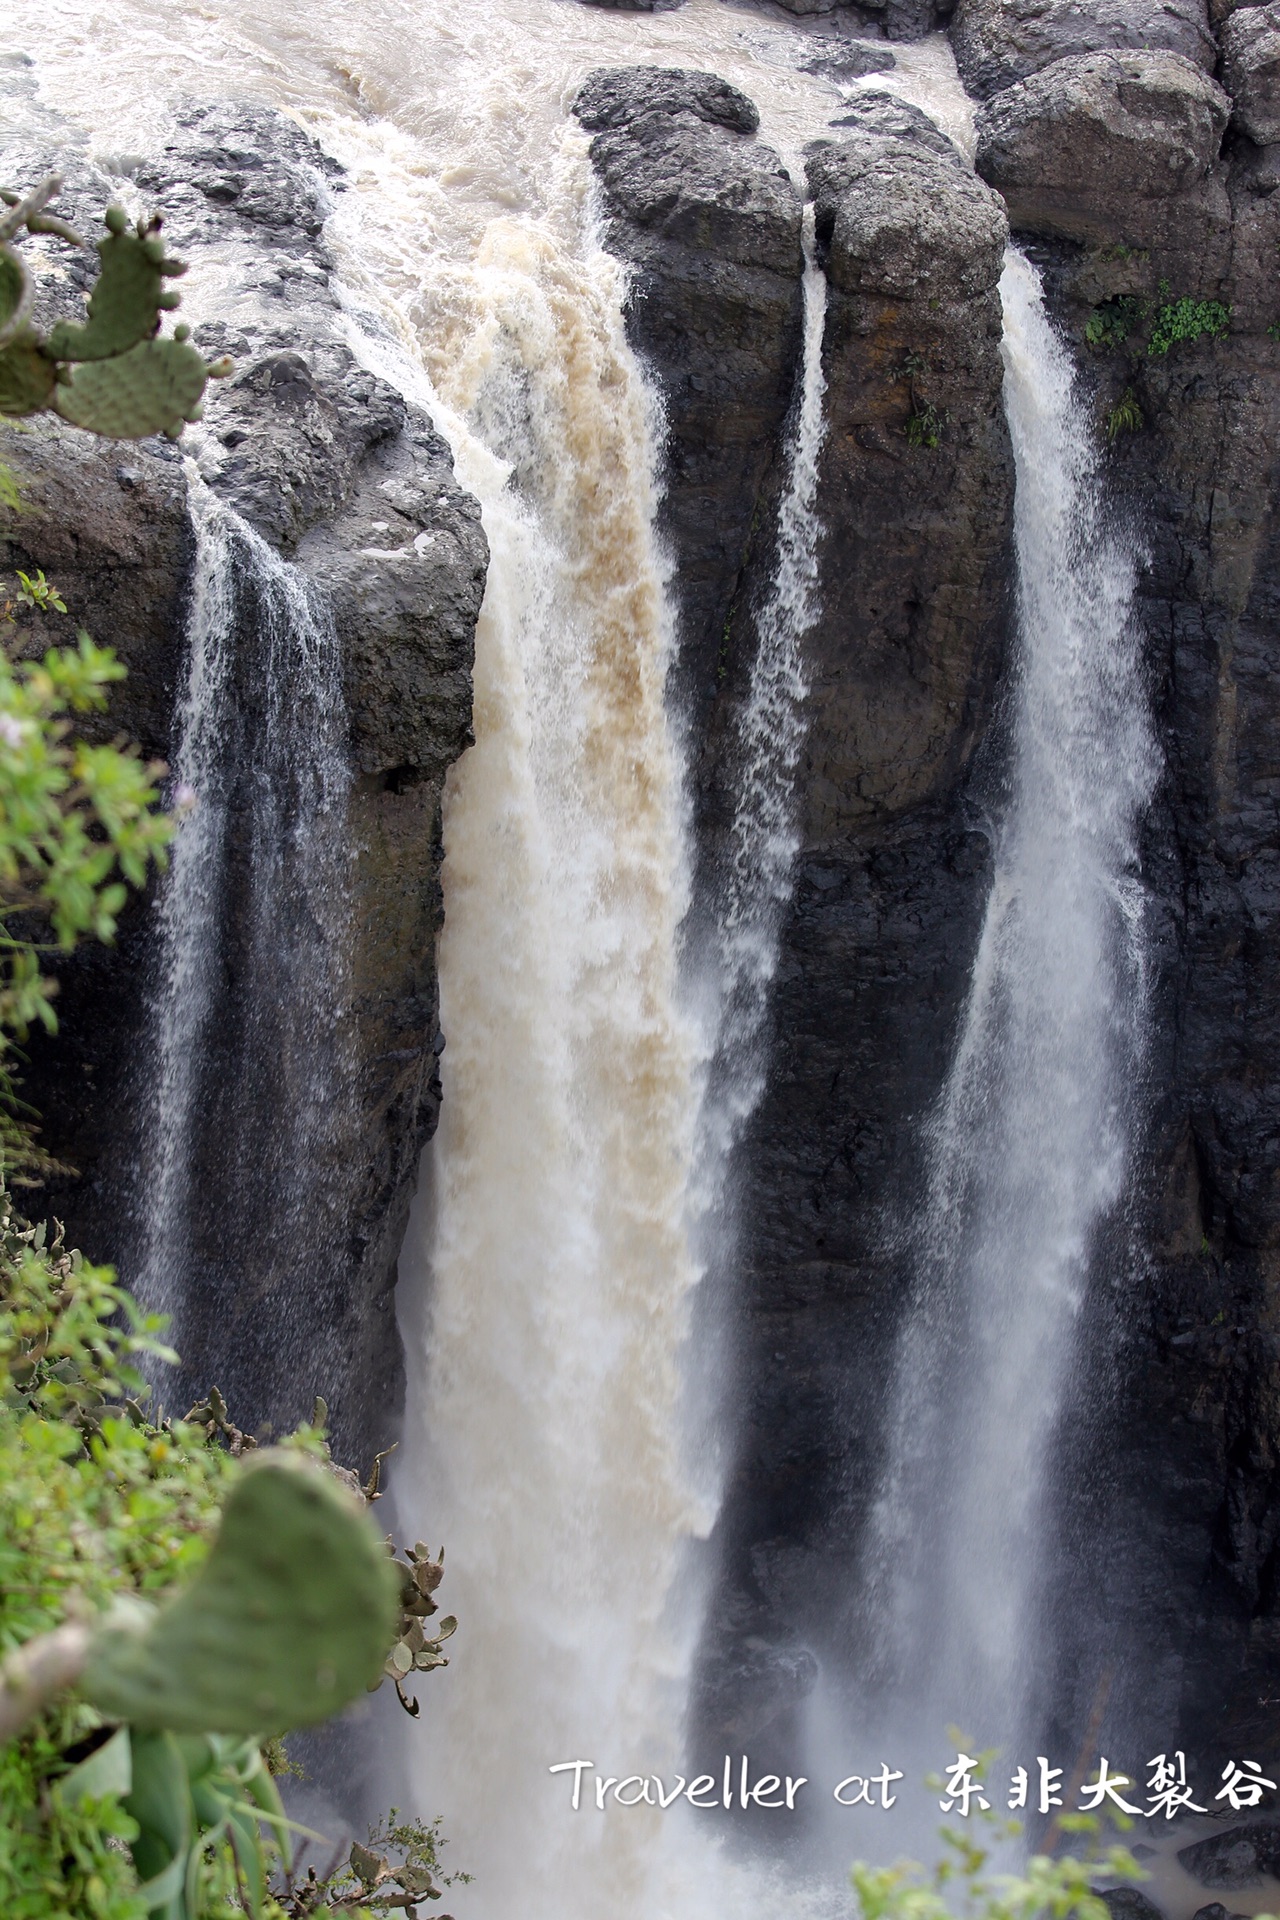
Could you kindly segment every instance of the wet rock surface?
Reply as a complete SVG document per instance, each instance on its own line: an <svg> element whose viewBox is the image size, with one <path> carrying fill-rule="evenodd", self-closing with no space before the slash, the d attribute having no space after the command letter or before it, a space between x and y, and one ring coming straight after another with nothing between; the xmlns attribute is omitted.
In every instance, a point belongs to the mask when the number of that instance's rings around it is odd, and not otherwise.
<svg viewBox="0 0 1280 1920"><path fill-rule="evenodd" d="M1179 1850L1178 1861L1202 1886L1233 1891L1260 1886L1263 1875L1275 1876L1280 1868L1280 1824L1265 1820L1246 1826L1236 1827ZM1200 1910L1216 1920L1227 1911L1221 1902Z"/></svg>
<svg viewBox="0 0 1280 1920"><path fill-rule="evenodd" d="M1169 51L1183 56L1212 75L1219 56L1203 0L958 0L950 32L960 74L968 92L980 101L1064 58L1110 50Z"/></svg>
<svg viewBox="0 0 1280 1920"><path fill-rule="evenodd" d="M1280 143L1280 5L1244 7L1232 13L1222 24L1222 82L1234 101L1234 123L1260 147Z"/></svg>
<svg viewBox="0 0 1280 1920"><path fill-rule="evenodd" d="M922 38L934 31L950 16L954 0L777 0L778 5L799 16L829 15L845 9L862 26L876 29L891 40L912 41Z"/></svg>
<svg viewBox="0 0 1280 1920"><path fill-rule="evenodd" d="M829 429L821 477L823 614L808 649L812 688L798 885L777 976L774 1074L747 1153L752 1185L737 1291L741 1366L750 1384L741 1456L723 1524L724 1583L705 1667L701 1717L708 1748L741 1732L776 1752L786 1743L815 1671L803 1637L822 1618L846 1631L835 1595L855 1551L861 1509L847 1487L876 1443L878 1375L905 1278L876 1225L891 1197L914 1177L918 1139L907 1117L923 1110L939 1086L985 893L988 850L965 798L975 751L988 726L1004 636L1013 469L1001 405L999 275L1008 226L1000 203L920 110L887 96L861 97L850 107L850 129L812 154L808 178L830 290L824 359ZM715 157L715 195L744 210L713 262L716 327L728 332L745 306L769 381L752 387L709 373L697 441L715 451L716 493L690 483L688 516L680 516L683 443L673 428L674 538L684 618L684 665L693 713L703 863L710 872L734 796L733 725L756 641L754 617L770 572L781 433L797 370L798 210L775 168L744 140L696 136ZM649 168L649 130L637 119L592 151L615 221L610 242L631 259L641 246L646 280L629 316L633 336L656 364L672 423L684 412L686 366L701 367L700 327L665 290L682 284L683 250L655 221L620 220L618 184ZM933 446L912 445L909 422L923 412L945 426ZM714 499L721 563L707 565L704 517ZM756 297L762 260L785 282L764 304ZM662 314L664 353L653 354L655 308Z"/></svg>
<svg viewBox="0 0 1280 1920"><path fill-rule="evenodd" d="M1113 1920L1165 1920L1161 1909L1141 1888L1132 1886L1122 1887L1097 1891L1097 1895L1107 1907ZM1220 1920L1219 1913L1214 1913L1210 1920Z"/></svg>
<svg viewBox="0 0 1280 1920"><path fill-rule="evenodd" d="M1054 1738L1077 1743L1110 1674L1109 1728L1163 1727L1208 1768L1247 1748L1274 1749L1270 1702L1280 1650L1280 1348L1274 1328L1280 1044L1271 924L1280 907L1273 852L1280 563L1273 527L1280 360L1274 278L1280 199L1265 147L1226 129L1233 102L1212 77L1201 9L1175 4L1137 49L1115 38L1135 21L1100 9L1067 9L1027 8L978 119L979 171L1044 272L1053 314L1074 343L1105 443L1114 409L1130 394L1142 425L1115 430L1106 481L1146 542L1139 601L1166 770L1143 856L1153 901L1150 1091L1129 1216L1100 1245L1077 1430L1093 1439L1064 1448L1057 1472L1064 1546L1053 1613L1061 1641ZM810 185L831 289L826 351L830 432L821 480L823 620L808 649L813 680L803 848L775 987L773 1076L750 1143L739 1340L747 1392L744 1443L722 1523L721 1635L708 1654L702 1716L709 1750L736 1725L786 1750L810 1676L759 1651L827 1654L819 1622L856 1641L856 1621L841 1620L884 1423L881 1390L911 1273L900 1231L920 1193L922 1127L946 1071L987 885L1000 760L999 686L1009 622L1011 466L1000 404L998 276L1003 214L929 121L901 102L864 96L850 104L842 139L811 156ZM704 840L722 830L732 789L731 722L754 639L750 616L771 556L767 530L746 544L724 622L726 567L685 601L686 633L722 636L718 673L701 680L699 795ZM768 521L777 469L752 441L764 487L730 483L746 438L722 388L697 423L701 442L722 448L722 527L744 529L749 497ZM675 309L659 371L668 401L682 393ZM945 427L933 449L910 446L906 426L926 412ZM1163 352L1150 345L1166 309L1191 323ZM680 572L697 582L698 520L690 514ZM770 307L780 387L795 350ZM1194 330L1214 302L1231 311L1228 334ZM748 140L721 141L722 193ZM669 274L653 225L645 270ZM958 40L982 10L958 16Z"/></svg>
<svg viewBox="0 0 1280 1920"><path fill-rule="evenodd" d="M1190 261L1211 252L1217 264L1225 264L1230 216L1225 183L1216 165L1231 103L1212 79L1181 55L1143 52L1072 55L997 94L977 116L977 171L1004 196L1013 229L1089 243L1152 249Z"/></svg>
<svg viewBox="0 0 1280 1920"><path fill-rule="evenodd" d="M1062 1740L1089 1721L1106 1674L1113 1727L1168 1726L1200 1761L1204 1779L1241 1751L1276 1752L1272 1699L1279 1649L1280 1350L1275 1337L1277 1215L1275 1139L1280 1138L1280 1036L1272 943L1276 710L1274 655L1280 587L1274 508L1280 377L1273 273L1280 210L1266 150L1227 128L1230 97L1178 54L1073 54L997 94L978 115L978 170L1006 195L1014 230L1042 265L1054 317L1074 344L1102 435L1113 436L1106 481L1143 548L1139 601L1165 773L1144 839L1152 950L1150 1090L1127 1218L1116 1221L1097 1252L1079 1419L1095 1437L1089 1449L1064 1448L1057 1469L1063 1557L1055 1576L1062 1659L1058 1688ZM1246 10L1215 12L1223 41ZM1112 1541L1078 1562L1071 1541Z"/></svg>
<svg viewBox="0 0 1280 1920"><path fill-rule="evenodd" d="M812 153L807 174L829 289L824 354L828 432L820 472L822 614L806 648L811 684L795 899L783 935L775 993L773 1072L748 1145L752 1180L743 1243L744 1353L752 1385L743 1448L723 1530L731 1629L800 1636L832 1676L856 1643L851 1580L882 1430L881 1393L910 1270L886 1223L919 1180L920 1117L938 1094L965 986L990 872L974 763L991 724L1005 638L1014 471L1001 402L999 278L1007 229L1003 208L934 128L902 108L869 102L863 126ZM707 1718L723 1731L714 1695Z"/></svg>
<svg viewBox="0 0 1280 1920"><path fill-rule="evenodd" d="M205 426L183 446L110 446L43 424L18 446L15 461L32 508L8 534L2 564L40 564L131 670L109 719L161 758L173 753L175 703L183 688L192 555L183 456L196 454L204 481L328 595L339 633L350 722L351 954L339 1026L348 1037L354 1085L341 1117L327 1214L336 1247L322 1280L308 1280L310 1323L302 1341L287 1305L297 1274L254 1271L254 1192L226 1189L225 1171L208 1164L197 1235L200 1263L226 1277L195 1310L184 1357L193 1373L218 1378L243 1424L300 1418L318 1391L330 1402L339 1443L361 1457L394 1419L401 1369L390 1293L421 1147L434 1128L439 1100L435 935L439 921L440 801L444 773L470 738L470 656L487 558L477 505L455 485L449 452L429 419L356 363L328 284L332 264L320 235L337 173L295 126L265 109L197 105L184 113L163 152L134 165L134 184L166 214L166 238L182 254L217 247L221 282L195 335L208 354L231 352L237 371L207 397ZM86 949L62 968L61 1035L33 1048L26 1092L43 1114L46 1142L78 1171L52 1188L48 1202L92 1255L129 1265L146 1196L137 1189L149 1042L148 999L156 985L155 898L131 908L116 952ZM15 69L19 108L4 168L34 178L56 160L69 175L64 201L89 233L119 185L86 165L69 130L41 118L21 67ZM228 1008L273 989L231 933L222 961ZM249 711L265 697L251 670L242 674L237 695ZM243 833L232 827L232 868L245 854ZM238 642L248 664L255 641L248 632ZM55 297L72 300L75 277Z"/></svg>

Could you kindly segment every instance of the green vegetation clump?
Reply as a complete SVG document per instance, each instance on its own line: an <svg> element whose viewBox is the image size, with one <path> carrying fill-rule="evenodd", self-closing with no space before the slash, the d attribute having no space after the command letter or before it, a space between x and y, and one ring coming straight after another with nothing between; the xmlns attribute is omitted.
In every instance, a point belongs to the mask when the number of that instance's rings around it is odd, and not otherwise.
<svg viewBox="0 0 1280 1920"><path fill-rule="evenodd" d="M1095 307L1085 326L1085 342L1093 350L1115 350L1125 345L1129 338L1143 323L1149 311L1148 303L1136 295L1121 295L1108 300Z"/></svg>
<svg viewBox="0 0 1280 1920"><path fill-rule="evenodd" d="M1164 357L1175 344L1222 338L1229 329L1232 309L1220 302L1187 295L1172 298L1167 282L1161 281L1154 310L1152 302L1132 293L1116 296L1095 306L1084 327L1085 343L1094 351L1119 351L1150 322L1151 327L1146 349L1148 357Z"/></svg>
<svg viewBox="0 0 1280 1920"><path fill-rule="evenodd" d="M133 747L91 743L75 732L78 719L105 711L110 689L125 673L111 649L97 646L82 628L73 647L49 648L33 659L27 621L34 614L67 614L60 592L39 572L16 574L16 590L0 593L0 1163L12 1182L49 1166L19 1114L15 1091L18 1050L33 1026L56 1032L55 983L41 965L46 951L68 951L83 936L111 942L130 887L142 887L151 868L163 868L175 822L159 808L161 764L145 762ZM14 495L12 476L0 465L0 478Z"/></svg>
<svg viewBox="0 0 1280 1920"><path fill-rule="evenodd" d="M857 1862L851 1875L861 1920L980 1920L1111 1920L1110 1909L1095 1890L1098 1880L1122 1884L1146 1877L1131 1853L1117 1845L1101 1853L1053 1855L1051 1851L1034 1854L1020 1873L991 1871L992 1848L979 1837L985 1833L1001 1843L1019 1838L1021 1825L986 1812L975 1815L973 1830L941 1829L942 1853L932 1871L910 1860L884 1869ZM1049 1839L1051 1848L1060 1833L1094 1837L1099 1827L1093 1815L1061 1814Z"/></svg>
<svg viewBox="0 0 1280 1920"><path fill-rule="evenodd" d="M1157 311L1148 347L1148 355L1162 358L1177 343L1193 344L1203 339L1218 339L1226 334L1230 326L1231 309L1219 301L1195 299L1189 296L1182 296L1175 300L1166 299ZM1167 288L1162 286L1161 292L1167 295Z"/></svg>
<svg viewBox="0 0 1280 1920"><path fill-rule="evenodd" d="M914 408L906 423L905 432L909 446L936 449L941 443L946 423L946 415L938 410L931 402L925 401Z"/></svg>
<svg viewBox="0 0 1280 1920"><path fill-rule="evenodd" d="M890 378L896 382L904 382L908 387L909 410L903 431L909 446L935 450L941 443L949 416L918 390L917 382L927 379L931 371L929 360L912 351L901 364L890 371Z"/></svg>
<svg viewBox="0 0 1280 1920"><path fill-rule="evenodd" d="M148 1420L140 1361L169 1358L157 1319L142 1314L112 1275L16 1215L10 1195L0 1191L0 1911L13 1920L271 1920L308 1913L354 1914L393 1904L408 1912L441 1892L434 1876L439 1831L394 1821L373 1840L400 1858L354 1847L344 1869L294 1884L286 1819L271 1774L291 1770L277 1743L261 1737L320 1719L379 1682L386 1666L402 1682L407 1667L391 1658L435 1604L416 1583L438 1584L439 1560L394 1562L360 1510L348 1476L331 1468L321 1429L309 1426L268 1454L204 1405L185 1420ZM444 1664L437 1644L407 1671Z"/></svg>

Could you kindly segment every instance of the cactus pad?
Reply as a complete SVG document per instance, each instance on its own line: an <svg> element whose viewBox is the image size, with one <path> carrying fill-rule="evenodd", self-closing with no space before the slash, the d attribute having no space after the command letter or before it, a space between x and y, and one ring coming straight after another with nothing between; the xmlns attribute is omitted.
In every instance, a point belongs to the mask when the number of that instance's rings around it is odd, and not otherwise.
<svg viewBox="0 0 1280 1920"><path fill-rule="evenodd" d="M201 354L184 339L147 339L115 357L78 363L57 385L52 404L65 420L101 435L135 440L161 431L177 439L185 422L200 418L200 402L210 371Z"/></svg>
<svg viewBox="0 0 1280 1920"><path fill-rule="evenodd" d="M46 349L54 359L78 362L97 361L123 354L157 332L161 309L177 305L177 296L164 292L164 279L186 272L183 263L167 259L158 237L159 220L129 231L121 211L113 207L107 212L108 233L98 247L101 269L88 303L88 320L81 325L61 320L50 331Z"/></svg>
<svg viewBox="0 0 1280 1920"><path fill-rule="evenodd" d="M22 416L38 412L52 404L56 380L56 367L41 350L38 342L25 331L0 351L0 415Z"/></svg>
<svg viewBox="0 0 1280 1920"><path fill-rule="evenodd" d="M159 218L131 229L123 209L113 205L106 210L107 237L99 244L100 269L84 322L58 321L45 338L27 323L34 290L25 263L9 242L24 228L30 233L53 234L76 246L83 244L71 228L44 211L62 184L53 174L27 198L0 187L0 203L10 211L0 214L0 416L25 416L50 408L74 425L107 437L138 439L160 431L177 440L185 423L199 419L205 382L232 371L229 360L209 365L189 342L189 328L178 326L170 339L157 338L163 312L177 307L180 297L163 283L185 271L183 263L167 257L159 235Z"/></svg>
<svg viewBox="0 0 1280 1920"><path fill-rule="evenodd" d="M12 248L0 246L0 347L7 345L17 334L24 324L32 304L34 289L21 256Z"/></svg>
<svg viewBox="0 0 1280 1920"><path fill-rule="evenodd" d="M81 1691L98 1710L142 1730L275 1734L328 1718L376 1681L394 1635L398 1613L397 1574L370 1520L332 1476L295 1455L271 1452L250 1468L232 1492L210 1555L190 1585L143 1628L106 1625L94 1640Z"/></svg>

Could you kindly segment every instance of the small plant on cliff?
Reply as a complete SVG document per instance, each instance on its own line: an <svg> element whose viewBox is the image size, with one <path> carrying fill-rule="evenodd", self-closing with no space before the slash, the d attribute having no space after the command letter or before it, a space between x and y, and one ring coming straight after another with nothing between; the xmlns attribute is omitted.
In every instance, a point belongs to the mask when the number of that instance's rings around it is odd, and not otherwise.
<svg viewBox="0 0 1280 1920"><path fill-rule="evenodd" d="M928 377L931 366L926 358L913 352L907 355L902 364L891 371L890 378L907 384L910 409L903 431L909 445L919 448L934 449L940 445L947 422L947 414L919 392L917 382Z"/></svg>
<svg viewBox="0 0 1280 1920"><path fill-rule="evenodd" d="M1158 308L1148 346L1148 354L1154 357L1164 357L1176 343L1194 344L1204 339L1222 338L1230 328L1231 308L1218 301L1198 299L1188 296L1170 298L1167 283L1162 283L1160 291L1163 304Z"/></svg>
<svg viewBox="0 0 1280 1920"><path fill-rule="evenodd" d="M1085 325L1084 334L1086 344L1094 351L1117 350L1126 344L1129 338L1143 323L1149 311L1148 303L1136 295L1121 295L1108 300L1095 307Z"/></svg>
<svg viewBox="0 0 1280 1920"><path fill-rule="evenodd" d="M1106 430L1108 441L1113 445L1122 434L1140 431L1144 425L1144 419L1133 388L1126 387L1116 403L1108 410L1106 418Z"/></svg>
<svg viewBox="0 0 1280 1920"><path fill-rule="evenodd" d="M931 449L937 448L942 441L947 416L941 412L930 402L921 403L909 416L904 430L909 445Z"/></svg>

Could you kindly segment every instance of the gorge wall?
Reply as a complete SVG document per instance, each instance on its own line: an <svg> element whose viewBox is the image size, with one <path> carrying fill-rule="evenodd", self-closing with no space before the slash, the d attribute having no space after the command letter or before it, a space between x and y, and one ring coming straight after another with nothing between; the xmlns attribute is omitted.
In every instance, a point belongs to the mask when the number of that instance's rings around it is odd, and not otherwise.
<svg viewBox="0 0 1280 1920"><path fill-rule="evenodd" d="M1280 900L1275 811L1280 559L1273 527L1280 329L1280 23L1275 8L1108 0L959 0L949 32L977 111L977 173L921 111L883 92L854 95L799 182L761 138L754 104L712 73L641 67L599 72L579 94L611 247L632 267L629 331L660 385L669 419L663 530L675 557L682 619L675 694L689 731L701 871L714 876L733 802L733 740L765 587L801 340L801 200L811 197L830 294L824 356L829 421L820 482L822 621L808 640L810 734L802 768L803 844L774 987L769 1088L740 1155L739 1446L717 1542L721 1569L700 1712L706 1739L786 1748L817 1666L858 1641L849 1598L881 1443L889 1361L908 1297L927 1119L950 1059L987 889L1004 757L1014 468L1001 403L999 274L1009 230L1033 255L1094 394L1117 513L1133 516L1148 547L1140 607L1165 770L1143 854L1154 939L1146 1124L1129 1206L1100 1251L1077 1397L1058 1448L1063 1547L1044 1617L1064 1752L1100 1703L1122 1747L1136 1722L1191 1750L1274 1749L1270 1697L1280 1649L1280 1356L1277 1283L1280 1036L1272 945ZM333 597L351 719L352 968L341 1024L358 1070L331 1171L335 1261L309 1304L323 1336L300 1344L287 1273L270 1270L208 1305L209 1353L231 1360L248 1317L270 1333L241 1380L250 1418L296 1416L323 1389L351 1446L381 1437L399 1370L390 1291L418 1154L439 1105L435 979L441 786L469 735L469 651L485 573L485 538L430 422L356 364L329 287L323 200L343 183L289 121L257 110L193 108L166 153L134 167L136 189L166 209L176 247L219 248L231 264L196 338L238 361L196 444L208 485ZM110 722L169 755L193 565L183 468L173 449L101 449L43 430L17 446L31 504L0 561L43 566L131 667ZM54 1184L49 1203L94 1254L120 1255L130 1230L136 1075L153 975L154 903L133 909L116 952L87 951L62 967L62 1035L33 1047L27 1086L52 1147L79 1171ZM5 167L33 177L56 156L84 227L118 187L75 158L73 136L22 106ZM946 7L786 1L790 12L907 40L945 24ZM255 1192L242 1181L200 1229L226 1268L254 1271ZM1158 310L1183 300L1230 306L1230 331L1150 351ZM230 1006L249 964L230 933L223 960ZM256 686L248 653L236 699L252 707ZM207 1100L232 1099L212 1065Z"/></svg>
<svg viewBox="0 0 1280 1920"><path fill-rule="evenodd" d="M1044 1640L1064 1752L1098 1710L1114 1747L1152 1735L1221 1757L1242 1742L1271 1748L1277 1617L1275 1231L1276 1120L1274 894L1276 270L1276 24L1263 8L1055 6L960 2L951 31L962 76L978 105L977 180L924 116L885 95L858 98L807 168L831 295L825 350L829 434L821 484L823 621L810 640L810 738L803 772L804 843L774 991L771 1081L743 1154L739 1364L747 1390L738 1465L720 1528L723 1585L704 1662L706 1740L788 1744L818 1660L838 1668L860 1639L849 1596L881 1445L888 1364L909 1293L912 1219L922 1196L923 1129L946 1072L990 873L990 823L1001 792L1004 648L1010 622L1011 463L1000 403L998 272L1008 226L1045 271L1055 320L1076 346L1109 452L1113 504L1147 543L1139 604L1165 769L1143 856L1154 945L1146 1123L1128 1207L1098 1251L1083 1362L1056 1456L1063 1545L1044 1600ZM797 199L750 113L707 76L599 74L580 97L615 248L636 267L630 327L661 378L672 424L667 522L685 580L682 666L691 705L703 858L712 868L732 793L732 733L765 577L781 423L795 372ZM1230 307L1230 332L1151 352L1155 313L1184 299ZM1123 311L1133 332L1086 349L1085 328ZM695 234L704 261L692 325L684 259ZM1138 407L1141 431L1113 425L1126 394ZM716 471L697 471L688 440L715 449Z"/></svg>

